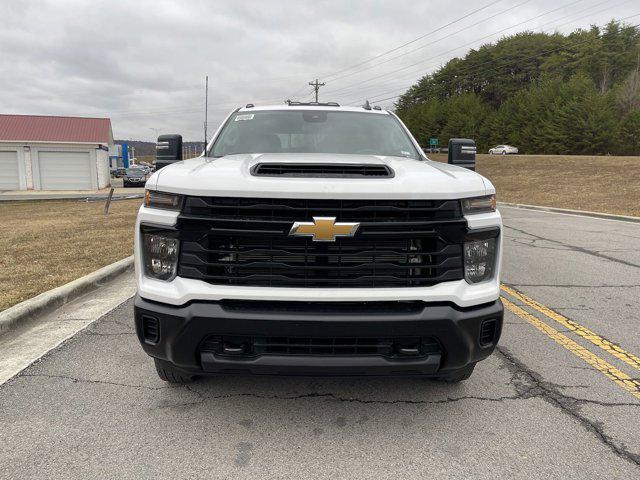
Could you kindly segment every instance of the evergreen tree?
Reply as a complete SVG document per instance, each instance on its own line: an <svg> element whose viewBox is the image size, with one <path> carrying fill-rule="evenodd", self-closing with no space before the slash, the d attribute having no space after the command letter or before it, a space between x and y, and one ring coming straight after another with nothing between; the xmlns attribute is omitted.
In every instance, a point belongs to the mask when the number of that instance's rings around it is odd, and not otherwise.
<svg viewBox="0 0 640 480"><path fill-rule="evenodd" d="M637 109L627 114L620 122L617 134L617 144L619 147L619 153L629 155L640 155L640 109Z"/></svg>
<svg viewBox="0 0 640 480"><path fill-rule="evenodd" d="M578 30L568 35L524 32L469 52L464 58L454 58L437 71L423 77L398 100L395 109L422 144L426 144L429 137L439 137L444 144L450 137L472 137L483 151L494 144L514 144L524 153L591 154L638 153L640 106L640 29L611 22L603 29L593 27L587 30Z"/></svg>

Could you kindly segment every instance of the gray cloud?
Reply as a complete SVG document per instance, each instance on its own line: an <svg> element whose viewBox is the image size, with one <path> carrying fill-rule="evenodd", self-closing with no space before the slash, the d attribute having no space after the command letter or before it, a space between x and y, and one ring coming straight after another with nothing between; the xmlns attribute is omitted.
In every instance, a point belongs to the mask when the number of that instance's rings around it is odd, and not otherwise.
<svg viewBox="0 0 640 480"><path fill-rule="evenodd" d="M376 1L371 0L277 1L167 1L147 0L131 1L27 0L1 2L0 13L4 25L0 32L0 113L13 113L110 116L116 138L153 139L152 128L181 133L188 139L199 140L202 136L205 74L210 78L210 132L232 108L247 103L280 103L286 98L310 99L309 81L317 77L327 81L320 98L350 104L400 93L402 88L453 57L464 55L469 48L500 38L500 34L472 44L477 39L561 6L569 6L504 33L541 28L553 30L555 24L562 31L640 13L636 0L622 1L583 0L570 6L573 1L532 0L518 8L407 55L342 79L330 74L409 41L488 3L471 0L418 2L414 0ZM483 11L388 56L364 65L359 69L436 40L524 1L503 0ZM640 15L628 21L639 24ZM414 67L405 68L415 62L423 62ZM394 100L382 102L389 107Z"/></svg>

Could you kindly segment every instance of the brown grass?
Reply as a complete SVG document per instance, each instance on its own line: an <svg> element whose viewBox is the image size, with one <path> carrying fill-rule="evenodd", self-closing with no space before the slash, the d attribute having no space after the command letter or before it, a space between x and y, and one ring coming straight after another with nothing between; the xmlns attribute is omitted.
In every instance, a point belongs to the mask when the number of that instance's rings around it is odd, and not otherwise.
<svg viewBox="0 0 640 480"><path fill-rule="evenodd" d="M0 202L0 304L0 311L45 291L66 283L132 254L133 248L133 230L137 211L142 199L112 201L109 216L103 216L104 202L60 201L44 201Z"/></svg>
<svg viewBox="0 0 640 480"><path fill-rule="evenodd" d="M511 156L500 156L478 155L477 164L477 171L492 181L496 188L498 201L602 212L624 215L640 216L640 157L550 156L523 155ZM446 162L446 155L429 155L430 159Z"/></svg>

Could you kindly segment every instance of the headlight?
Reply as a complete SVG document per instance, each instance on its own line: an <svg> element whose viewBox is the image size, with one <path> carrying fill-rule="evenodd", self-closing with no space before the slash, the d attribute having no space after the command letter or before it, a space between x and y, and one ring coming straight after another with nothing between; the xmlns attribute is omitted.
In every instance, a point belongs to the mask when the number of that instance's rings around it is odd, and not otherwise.
<svg viewBox="0 0 640 480"><path fill-rule="evenodd" d="M174 232L168 231L156 231L152 232L143 232L143 254L145 275L161 280L169 281L175 278L177 271L179 240L174 237Z"/></svg>
<svg viewBox="0 0 640 480"><path fill-rule="evenodd" d="M463 199L462 202L463 214L476 214L481 213L496 212L496 199L495 195L486 196L466 199Z"/></svg>
<svg viewBox="0 0 640 480"><path fill-rule="evenodd" d="M465 278L468 283L479 283L492 277L495 268L496 252L496 238L489 238L485 239L468 241L464 245L464 260Z"/></svg>
<svg viewBox="0 0 640 480"><path fill-rule="evenodd" d="M182 196L175 194L146 190L145 193L145 201L144 203L146 207L150 207L173 210L180 210L182 205Z"/></svg>

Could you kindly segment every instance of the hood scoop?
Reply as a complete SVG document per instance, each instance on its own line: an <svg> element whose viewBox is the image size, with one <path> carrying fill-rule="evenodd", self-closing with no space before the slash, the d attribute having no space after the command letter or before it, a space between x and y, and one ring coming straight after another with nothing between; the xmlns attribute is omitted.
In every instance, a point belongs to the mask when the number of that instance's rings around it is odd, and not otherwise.
<svg viewBox="0 0 640 480"><path fill-rule="evenodd" d="M260 163L254 166L251 170L251 174L255 176L276 177L321 178L390 178L394 176L393 170L388 165L370 164L359 164L339 163Z"/></svg>

